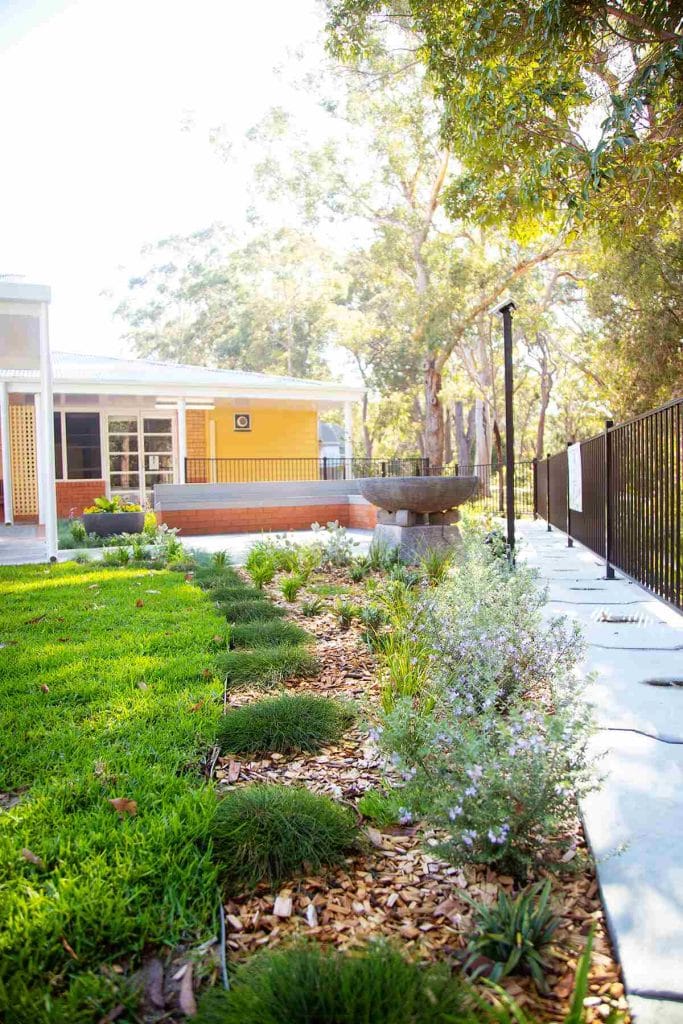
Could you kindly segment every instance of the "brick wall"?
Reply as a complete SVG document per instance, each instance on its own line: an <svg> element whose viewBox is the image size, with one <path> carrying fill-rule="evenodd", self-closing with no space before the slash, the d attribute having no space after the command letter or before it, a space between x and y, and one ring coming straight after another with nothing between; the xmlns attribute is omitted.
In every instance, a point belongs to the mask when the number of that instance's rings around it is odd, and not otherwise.
<svg viewBox="0 0 683 1024"><path fill-rule="evenodd" d="M59 518L66 518L72 515L79 515L85 507L92 504L94 499L105 494L105 480L73 481L56 481L56 492L57 514Z"/></svg>
<svg viewBox="0 0 683 1024"><path fill-rule="evenodd" d="M227 533L242 533L268 531L307 530L316 521L323 525L330 521L337 521L344 526L349 526L352 506L346 502L337 504L294 506L280 506L245 508L224 508L157 511L157 519L171 527L178 527L182 532L182 536Z"/></svg>
<svg viewBox="0 0 683 1024"><path fill-rule="evenodd" d="M206 445L206 412L202 410L186 410L186 434L187 454L188 458L204 458L208 457Z"/></svg>
<svg viewBox="0 0 683 1024"><path fill-rule="evenodd" d="M349 526L354 528L363 529L373 529L377 524L377 508L371 504L360 504L352 503L348 505L349 511Z"/></svg>

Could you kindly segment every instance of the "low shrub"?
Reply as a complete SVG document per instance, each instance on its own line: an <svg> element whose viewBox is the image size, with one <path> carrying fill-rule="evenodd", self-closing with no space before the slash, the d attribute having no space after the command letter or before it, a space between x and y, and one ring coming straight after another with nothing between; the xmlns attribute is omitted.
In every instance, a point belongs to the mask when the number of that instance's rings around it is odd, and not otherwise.
<svg viewBox="0 0 683 1024"><path fill-rule="evenodd" d="M291 574L283 579L280 585L280 589L283 596L288 602L294 602L303 585L303 581L301 577L295 574Z"/></svg>
<svg viewBox="0 0 683 1024"><path fill-rule="evenodd" d="M230 557L227 551L221 550L213 553L211 557L211 564L214 568L223 569L230 564Z"/></svg>
<svg viewBox="0 0 683 1024"><path fill-rule="evenodd" d="M254 600L249 594L246 599L242 599L218 602L219 607L229 622L253 622L270 620L283 617L285 613L283 609L266 600Z"/></svg>
<svg viewBox="0 0 683 1024"><path fill-rule="evenodd" d="M303 872L310 873L341 862L346 853L358 845L358 830L353 812L328 798L298 787L253 784L235 790L219 802L211 827L214 857L233 894L253 888L263 881L275 886Z"/></svg>
<svg viewBox="0 0 683 1024"><path fill-rule="evenodd" d="M252 651L240 650L226 652L218 656L217 663L220 672L228 677L230 684L239 686L250 684L262 686L269 686L284 682L289 679L309 677L317 674L320 667L317 659L301 646L279 646L277 647L257 649Z"/></svg>
<svg viewBox="0 0 683 1024"><path fill-rule="evenodd" d="M235 709L222 718L219 726L218 741L223 751L233 753L263 754L272 752L287 753L298 751L314 751L323 746L337 741L353 720L353 712L350 707L329 699L306 694L296 695L283 694L276 697L257 701Z"/></svg>
<svg viewBox="0 0 683 1024"><path fill-rule="evenodd" d="M491 1024L513 1019L486 1004L475 995L470 985L453 975L446 964L433 964L425 967L406 960L398 951L382 942L370 944L360 952L345 953L311 944L299 944L287 949L263 951L234 971L230 991L212 990L201 1000L196 1021L200 1024L408 1024Z"/></svg>
<svg viewBox="0 0 683 1024"><path fill-rule="evenodd" d="M496 903L489 905L469 901L474 908L476 929L467 946L469 956L465 966L475 978L484 972L494 983L509 974L530 974L539 990L547 995L548 987L545 977L546 965L543 955L560 923L549 904L551 888L550 881L534 885L514 898L509 897L500 889Z"/></svg>
<svg viewBox="0 0 683 1024"><path fill-rule="evenodd" d="M385 540L374 538L370 545L367 557L370 567L375 570L387 571L394 565L400 562L400 557L398 548L390 544Z"/></svg>
<svg viewBox="0 0 683 1024"><path fill-rule="evenodd" d="M266 647L275 647L283 645L296 645L305 643L312 640L311 636L294 623L280 619L274 619L264 622L234 624L231 630L232 647L250 649Z"/></svg>
<svg viewBox="0 0 683 1024"><path fill-rule="evenodd" d="M336 521L327 523L325 527L321 527L318 523L311 524L312 531L318 534L321 542L321 563L340 567L347 566L353 562L355 550L359 544L349 536L345 528Z"/></svg>

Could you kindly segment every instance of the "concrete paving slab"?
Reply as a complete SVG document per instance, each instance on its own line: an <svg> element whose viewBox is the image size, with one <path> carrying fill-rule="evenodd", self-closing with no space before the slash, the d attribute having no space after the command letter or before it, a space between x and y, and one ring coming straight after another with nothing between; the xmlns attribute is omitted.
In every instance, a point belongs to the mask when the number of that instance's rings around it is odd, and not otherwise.
<svg viewBox="0 0 683 1024"><path fill-rule="evenodd" d="M609 774L604 787L584 800L582 809L592 851L597 861L598 876L609 925L630 993L668 999L683 998L683 748L629 732L602 732L592 742L593 753L605 755L600 767Z"/></svg>
<svg viewBox="0 0 683 1024"><path fill-rule="evenodd" d="M522 559L530 561L548 583L550 599L543 612L547 617L562 613L581 624L589 642L582 671L595 677L586 694L595 705L600 730L591 742L594 753L604 755L600 768L607 774L602 788L582 802L587 837L596 858L597 873L612 939L621 962L626 987L637 1024L683 1024L683 688L646 686L645 679L683 679L683 616L624 578L606 582L602 562L579 544L568 550L564 536L555 531L549 534L542 523L523 522L519 528L524 541ZM625 624L598 621L603 610L616 614L633 613L639 621Z"/></svg>

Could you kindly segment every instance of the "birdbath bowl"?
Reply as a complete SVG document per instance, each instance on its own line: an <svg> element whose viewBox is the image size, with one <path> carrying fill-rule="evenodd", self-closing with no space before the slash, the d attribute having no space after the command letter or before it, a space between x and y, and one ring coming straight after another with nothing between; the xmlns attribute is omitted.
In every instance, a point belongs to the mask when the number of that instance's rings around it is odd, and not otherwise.
<svg viewBox="0 0 683 1024"><path fill-rule="evenodd" d="M413 561L430 548L442 548L459 542L461 538L457 523L460 517L457 507L474 495L478 484L478 476L451 477L410 477L363 478L358 481L361 495L378 508L377 523L374 535L379 541L399 549L399 554L404 561Z"/></svg>

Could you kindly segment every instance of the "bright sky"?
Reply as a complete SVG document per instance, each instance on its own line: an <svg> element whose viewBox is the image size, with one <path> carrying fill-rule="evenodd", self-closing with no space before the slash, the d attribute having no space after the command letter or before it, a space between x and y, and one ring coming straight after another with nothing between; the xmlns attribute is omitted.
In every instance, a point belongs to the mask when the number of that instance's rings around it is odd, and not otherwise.
<svg viewBox="0 0 683 1024"><path fill-rule="evenodd" d="M222 162L209 142L210 130L222 124L236 141L273 104L296 105L296 97L285 97L273 67L286 62L289 49L305 46L307 58L315 63L322 51L316 37L321 19L313 0L0 0L0 94L3 98L0 174L0 273L20 275L52 286L51 339L53 349L118 354L125 352L118 323L110 316L116 300L100 294L109 288L119 298L128 275L140 267L139 248L169 234L190 232L219 219L239 224L245 204L245 183L238 167Z"/></svg>

